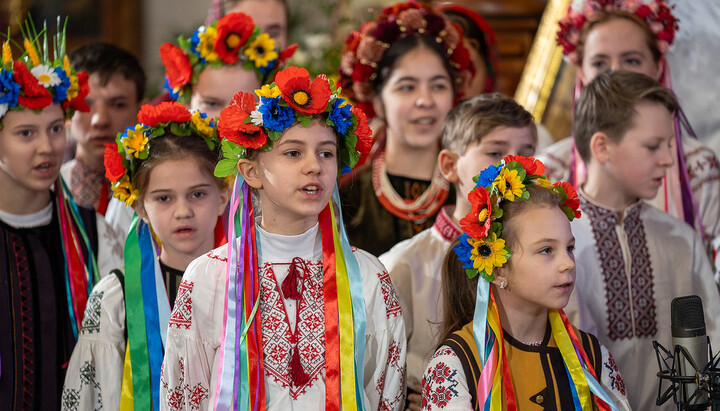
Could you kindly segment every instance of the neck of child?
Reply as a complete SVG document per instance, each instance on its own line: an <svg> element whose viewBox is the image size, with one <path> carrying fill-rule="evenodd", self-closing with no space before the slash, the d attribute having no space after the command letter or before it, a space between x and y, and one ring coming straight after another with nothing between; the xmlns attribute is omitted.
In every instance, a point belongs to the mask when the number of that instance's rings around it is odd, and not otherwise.
<svg viewBox="0 0 720 411"><path fill-rule="evenodd" d="M10 195L0 195L0 210L10 214L21 215L26 215L38 212L45 208L51 202L51 192L49 188L41 191L29 190L15 184L8 184L5 178L11 178L0 171L0 191L4 193L13 193Z"/></svg>
<svg viewBox="0 0 720 411"><path fill-rule="evenodd" d="M466 216L470 212L472 208L469 202L468 203L467 195L462 195L458 189L457 191L458 186L456 184L456 195L455 208L452 215L452 219L459 225L460 220Z"/></svg>
<svg viewBox="0 0 720 411"><path fill-rule="evenodd" d="M266 231L270 233L288 236L301 235L318 223L318 216L298 219L292 219L287 216L279 216L267 215L263 212L261 219L260 226Z"/></svg>
<svg viewBox="0 0 720 411"><path fill-rule="evenodd" d="M537 342L543 340L546 332L548 312L547 308L534 306L522 301L517 301L513 298L511 289L499 289L495 286L493 292L497 295L496 301L498 305L498 310L503 330L520 342L529 343Z"/></svg>
<svg viewBox="0 0 720 411"><path fill-rule="evenodd" d="M639 198L628 196L622 191L618 189L619 185L613 177L604 171L600 165L592 161L588 169L588 175L586 180L582 187L584 194L594 202L610 209L620 211L625 209L636 202Z"/></svg>
<svg viewBox="0 0 720 411"><path fill-rule="evenodd" d="M394 175L421 180L431 180L437 163L437 159L440 149L439 145L431 147L417 147L401 143L399 138L393 138L388 130L386 143L384 161L388 173Z"/></svg>
<svg viewBox="0 0 720 411"><path fill-rule="evenodd" d="M94 170L104 173L104 167L103 158L96 158L88 154L82 147L78 145L76 152L76 158L80 161Z"/></svg>
<svg viewBox="0 0 720 411"><path fill-rule="evenodd" d="M189 264L196 258L200 255L192 255L181 253L173 252L164 247L163 246L160 256L160 260L164 265L177 270L184 272ZM210 251L213 247L209 247L206 251Z"/></svg>

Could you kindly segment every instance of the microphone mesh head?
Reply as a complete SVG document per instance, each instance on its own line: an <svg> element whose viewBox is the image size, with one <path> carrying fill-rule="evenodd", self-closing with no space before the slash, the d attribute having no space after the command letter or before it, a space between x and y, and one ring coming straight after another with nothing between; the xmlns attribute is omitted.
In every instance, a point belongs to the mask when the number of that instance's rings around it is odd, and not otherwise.
<svg viewBox="0 0 720 411"><path fill-rule="evenodd" d="M701 298L695 295L690 296L679 297L672 300L671 307L671 314L672 336L682 338L689 337L702 336L706 335L705 323L702 302Z"/></svg>

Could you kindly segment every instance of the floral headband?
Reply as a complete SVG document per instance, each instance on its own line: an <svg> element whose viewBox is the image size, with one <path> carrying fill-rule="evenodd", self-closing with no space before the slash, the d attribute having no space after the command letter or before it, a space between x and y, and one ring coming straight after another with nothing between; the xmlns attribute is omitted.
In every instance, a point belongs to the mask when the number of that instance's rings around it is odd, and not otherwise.
<svg viewBox="0 0 720 411"><path fill-rule="evenodd" d="M544 175L546 166L534 157L508 156L497 164L487 168L474 178L477 186L469 193L468 198L472 206L471 211L459 222L464 232L459 238L460 242L454 249L469 277L473 278L478 275L491 283L495 277L493 271L494 267L502 267L513 254L502 238L502 225L498 220L503 216L502 201L529 200L530 194L525 187L535 184L550 188L562 198L561 208L570 221L580 217L579 202L575 189L568 182L559 182L551 185Z"/></svg>
<svg viewBox="0 0 720 411"><path fill-rule="evenodd" d="M71 117L75 110L84 111L90 110L84 99L89 92L87 72L76 73L65 54L66 35L65 30L67 23L60 30L58 18L58 34L52 39L54 54L50 56L46 26L38 33L30 20L26 24L26 30L23 30L23 44L24 52L18 61L13 59L9 40L4 42L2 48L2 65L0 69L0 119L10 110L20 110L25 109L40 110L53 104L61 104L67 118Z"/></svg>
<svg viewBox="0 0 720 411"><path fill-rule="evenodd" d="M254 70L259 80L263 82L289 58L294 54L298 45L292 45L281 52L276 51L275 41L266 33L261 33L254 23L251 17L243 13L231 13L207 26L200 26L189 39L179 36L178 41L179 47L171 43L164 43L160 49L160 57L166 69L165 86L173 99L183 102L189 101L191 94L190 89L191 85L197 83L199 75L207 66L218 68L224 65L232 65L240 61L247 70Z"/></svg>
<svg viewBox="0 0 720 411"><path fill-rule="evenodd" d="M124 133L118 133L116 143L106 144L104 155L104 163L106 171L106 176L111 183L111 188L116 198L130 206L137 200L139 193L135 186L134 176L140 161L148 158L150 141L154 138L169 134L177 136L188 136L194 133L203 138L211 151L219 144L213 119L208 119L206 114L198 111L191 113L182 104L175 102L163 102L156 106L147 104L142 106L137 116L139 123L126 129Z"/></svg>
<svg viewBox="0 0 720 411"><path fill-rule="evenodd" d="M468 51L463 44L462 30L431 8L414 2L401 2L383 9L382 13L373 21L363 24L358 31L353 31L346 39L340 62L340 82L349 98L357 102L368 114L373 113L371 102L374 96L372 82L377 76L378 64L392 44L399 39L416 34L429 36L442 45L453 67L461 73L467 70L474 74L474 69Z"/></svg>
<svg viewBox="0 0 720 411"><path fill-rule="evenodd" d="M673 42L678 26L677 20L672 13L671 9L665 1L659 0L574 0L568 8L566 14L559 22L559 29L557 35L557 43L563 47L563 52L568 60L574 64L578 63L577 47L584 25L595 16L604 12L621 11L627 12L635 15L646 22L657 38L657 47L663 54L668 50L669 46Z"/></svg>
<svg viewBox="0 0 720 411"><path fill-rule="evenodd" d="M332 127L341 138L338 145L338 153L341 164L340 172L345 175L368 153L372 143L371 136L372 132L368 125L364 112L348 103L345 99L339 97L341 89L336 87L324 74L312 79L306 69L291 66L277 73L274 83L265 85L254 93L260 98L259 105L255 106L255 97L252 93L238 92L228 107L222 110L218 123L218 132L222 142L223 159L216 165L215 176L222 177L236 173L238 159L247 158L250 149L265 150L272 150L273 143L279 139L283 131L297 122L306 128L314 117L321 114L327 114L326 124Z"/></svg>

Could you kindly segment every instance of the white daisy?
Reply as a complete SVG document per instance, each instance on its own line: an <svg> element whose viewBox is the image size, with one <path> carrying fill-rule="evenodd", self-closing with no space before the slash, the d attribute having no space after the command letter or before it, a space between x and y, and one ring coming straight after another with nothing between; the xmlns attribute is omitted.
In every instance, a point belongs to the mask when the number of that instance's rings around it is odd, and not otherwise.
<svg viewBox="0 0 720 411"><path fill-rule="evenodd" d="M9 106L7 103L2 103L4 104L0 104L0 118L1 118L7 113Z"/></svg>
<svg viewBox="0 0 720 411"><path fill-rule="evenodd" d="M31 72L45 88L53 87L59 85L61 81L58 75L53 69L46 65L39 65L32 68Z"/></svg>
<svg viewBox="0 0 720 411"><path fill-rule="evenodd" d="M257 110L253 110L250 115L251 121L252 124L256 126L262 126L263 124L262 113Z"/></svg>

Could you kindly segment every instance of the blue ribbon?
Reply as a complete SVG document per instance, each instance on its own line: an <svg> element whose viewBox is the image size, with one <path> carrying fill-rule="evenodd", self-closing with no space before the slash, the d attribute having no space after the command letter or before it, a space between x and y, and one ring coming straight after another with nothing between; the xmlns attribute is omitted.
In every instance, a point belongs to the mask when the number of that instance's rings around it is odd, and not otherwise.
<svg viewBox="0 0 720 411"><path fill-rule="evenodd" d="M156 279L156 268L159 268L159 263L155 255L152 237L148 225L141 221L138 230L140 246L141 260L141 279L148 351L150 366L152 393L153 404L155 409L159 409L159 399L160 371L162 366L163 356L162 338L160 334L160 329L157 294L155 289Z"/></svg>

